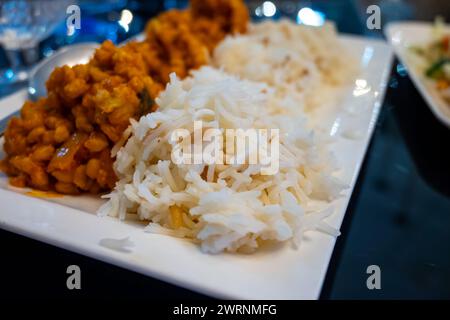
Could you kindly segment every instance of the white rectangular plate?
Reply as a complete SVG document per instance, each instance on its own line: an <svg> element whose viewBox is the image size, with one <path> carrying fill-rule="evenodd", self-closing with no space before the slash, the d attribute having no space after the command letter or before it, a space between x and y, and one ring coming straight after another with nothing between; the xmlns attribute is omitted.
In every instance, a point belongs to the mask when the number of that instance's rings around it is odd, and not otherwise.
<svg viewBox="0 0 450 320"><path fill-rule="evenodd" d="M433 23L419 22L397 22L388 24L385 30L386 37L392 46L396 54L407 70L413 82L429 106L431 110L440 121L450 127L450 105L443 100L435 86L434 81L427 79L423 72L422 68L418 67L413 56L414 54L410 49L411 46L420 46L425 45L431 41L431 31L433 27ZM450 33L450 28L448 27L445 29Z"/></svg>
<svg viewBox="0 0 450 320"><path fill-rule="evenodd" d="M295 250L288 244L267 248L251 255L233 254L208 255L201 252L197 246L187 241L143 232L144 225L140 223L124 222L109 217L99 218L94 213L102 201L92 196L68 197L49 199L41 199L24 195L24 191L8 187L6 176L0 176L0 227L4 229L153 277L212 296L226 298L263 299L318 299L335 242L334 238L318 232L310 232L299 248ZM336 228L340 227L376 121L383 99L390 70L392 54L390 49L384 42L355 37L344 36L340 39L359 61L362 71L353 84L343 89L343 98L340 103L328 109L317 121L330 135L333 141L332 147L342 170L341 175L351 186L341 198L332 203L336 211L327 221ZM0 118L20 108L26 96L24 91L0 100ZM134 243L129 252L121 252L103 247L99 243L101 239L108 238L121 239L127 237Z"/></svg>

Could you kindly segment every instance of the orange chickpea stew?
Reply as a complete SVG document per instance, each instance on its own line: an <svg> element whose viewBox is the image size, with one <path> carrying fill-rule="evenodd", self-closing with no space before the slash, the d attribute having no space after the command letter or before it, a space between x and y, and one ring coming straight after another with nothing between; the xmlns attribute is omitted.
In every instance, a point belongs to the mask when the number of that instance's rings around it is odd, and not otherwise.
<svg viewBox="0 0 450 320"><path fill-rule="evenodd" d="M245 32L248 21L247 9L241 0L210 0L203 2L192 0L191 7L185 10L173 10L163 13L149 22L146 28L146 39L141 42L130 42L122 46L116 46L110 41L105 41L96 51L88 63L70 67L66 65L55 69L46 82L48 95L35 102L27 101L23 106L19 117L11 119L4 134L6 158L0 162L0 169L10 177L10 184L19 187L27 187L66 194L78 194L83 192L98 193L112 190L117 179L113 167L112 148L122 137L132 118L136 119L156 109L154 100L169 81L169 74L174 72L181 78L187 76L190 71L208 63L212 50L227 34Z"/></svg>

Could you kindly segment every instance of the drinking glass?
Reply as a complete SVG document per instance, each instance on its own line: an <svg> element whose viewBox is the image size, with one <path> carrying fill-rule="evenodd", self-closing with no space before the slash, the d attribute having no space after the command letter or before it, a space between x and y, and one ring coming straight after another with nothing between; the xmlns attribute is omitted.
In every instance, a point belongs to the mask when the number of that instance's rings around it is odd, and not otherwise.
<svg viewBox="0 0 450 320"><path fill-rule="evenodd" d="M27 67L36 62L39 58L38 46L39 42L49 36L55 29L58 25L64 21L67 15L66 11L68 6L72 4L76 4L76 1L62 0L0 0L0 44L3 48L6 54L10 66L5 70L1 70L0 77L0 84L10 84L27 80L30 67Z"/></svg>

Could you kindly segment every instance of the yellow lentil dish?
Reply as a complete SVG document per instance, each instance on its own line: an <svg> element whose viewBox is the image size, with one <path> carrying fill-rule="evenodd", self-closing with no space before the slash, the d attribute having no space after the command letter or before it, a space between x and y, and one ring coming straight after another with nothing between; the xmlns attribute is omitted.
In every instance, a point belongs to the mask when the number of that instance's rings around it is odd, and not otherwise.
<svg viewBox="0 0 450 320"><path fill-rule="evenodd" d="M4 134L6 158L1 161L0 168L9 176L11 185L67 194L78 194L82 192L97 193L112 190L116 181L111 154L111 149L122 136L123 131L128 127L130 118L138 118L142 115L154 111L156 107L153 101L169 80L169 74L174 72L183 79L190 71L208 63L210 54L216 45L228 34L245 32L248 21L248 12L242 0L191 0L191 6L185 10L170 10L149 21L145 30L146 38L143 42L131 42L117 48L111 41L104 41L87 64L59 67L53 71L46 83L48 95L36 102L28 101L22 107L20 117L11 119Z"/></svg>

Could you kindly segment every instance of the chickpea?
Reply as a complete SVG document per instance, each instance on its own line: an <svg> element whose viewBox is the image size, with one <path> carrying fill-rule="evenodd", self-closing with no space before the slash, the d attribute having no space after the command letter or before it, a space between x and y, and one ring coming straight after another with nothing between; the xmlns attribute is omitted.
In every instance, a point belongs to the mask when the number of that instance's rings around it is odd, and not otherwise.
<svg viewBox="0 0 450 320"><path fill-rule="evenodd" d="M50 116L45 119L45 126L49 129L55 129L57 124L59 120L58 117L54 116Z"/></svg>
<svg viewBox="0 0 450 320"><path fill-rule="evenodd" d="M130 117L133 117L136 112L138 108L139 102L136 97L135 95L134 97L130 97L128 107L122 107L114 109L109 115L108 118L109 122L113 125L123 125L128 126Z"/></svg>
<svg viewBox="0 0 450 320"><path fill-rule="evenodd" d="M90 189L93 183L93 179L92 181L86 174L86 165L82 165L78 166L74 173L74 176L73 181L76 186L81 189L86 191Z"/></svg>
<svg viewBox="0 0 450 320"><path fill-rule="evenodd" d="M108 181L109 181L108 177L108 173L106 170L100 169L98 172L96 179L97 183L103 188L108 186Z"/></svg>
<svg viewBox="0 0 450 320"><path fill-rule="evenodd" d="M93 158L95 159L90 159L88 163L87 162L86 172L87 176L91 178L92 179L96 179L99 173L101 163L100 165L100 163L99 159L97 159Z"/></svg>
<svg viewBox="0 0 450 320"><path fill-rule="evenodd" d="M99 82L108 78L109 77L108 73L102 71L98 68L92 67L90 69L90 75L93 79L95 82Z"/></svg>
<svg viewBox="0 0 450 320"><path fill-rule="evenodd" d="M79 192L76 186L75 185L71 183L58 182L55 184L55 188L57 192L65 194L79 194Z"/></svg>
<svg viewBox="0 0 450 320"><path fill-rule="evenodd" d="M128 85L136 92L141 92L144 88L144 83L139 76L135 76L129 81Z"/></svg>
<svg viewBox="0 0 450 320"><path fill-rule="evenodd" d="M72 109L72 113L75 117L75 124L76 128L82 131L87 132L92 132L94 129L88 117L85 113L82 106L78 106Z"/></svg>
<svg viewBox="0 0 450 320"><path fill-rule="evenodd" d="M73 68L77 77L80 78L81 78L86 81L90 80L89 79L89 68L87 64L78 64L80 65L75 65Z"/></svg>
<svg viewBox="0 0 450 320"><path fill-rule="evenodd" d="M54 131L51 131L49 130L44 133L43 132L42 139L42 143L49 145L51 145L55 143L54 135Z"/></svg>
<svg viewBox="0 0 450 320"><path fill-rule="evenodd" d="M27 130L31 130L37 127L43 126L44 124L44 115L39 112L35 112L31 114L28 117L24 118L23 125Z"/></svg>
<svg viewBox="0 0 450 320"><path fill-rule="evenodd" d="M46 100L46 106L48 110L59 110L61 107L61 103L59 99L57 94L54 92L50 92L52 91L48 92L48 96Z"/></svg>
<svg viewBox="0 0 450 320"><path fill-rule="evenodd" d="M108 142L107 139L104 134L95 132L90 135L90 136L86 141L84 145L91 152L96 153L94 152L99 152L106 148L108 146Z"/></svg>
<svg viewBox="0 0 450 320"><path fill-rule="evenodd" d="M67 126L61 124L57 126L54 132L54 139L56 143L61 143L67 140L70 136L70 132Z"/></svg>
<svg viewBox="0 0 450 320"><path fill-rule="evenodd" d="M14 176L20 175L21 173L18 169L11 165L11 164L8 158L7 158L3 160L0 160L0 171L1 171L7 174L7 175Z"/></svg>
<svg viewBox="0 0 450 320"><path fill-rule="evenodd" d="M11 177L9 181L11 185L15 186L16 187L22 188L26 187L27 182L26 175L22 174L19 175L14 177Z"/></svg>
<svg viewBox="0 0 450 320"><path fill-rule="evenodd" d="M15 134L8 131L5 135L5 140L4 149L8 154L12 156L22 154L26 152L27 148L26 136L20 133Z"/></svg>
<svg viewBox="0 0 450 320"><path fill-rule="evenodd" d="M44 126L40 126L35 128L28 134L28 135L26 139L28 144L30 144L35 143L39 141L46 131L45 127Z"/></svg>
<svg viewBox="0 0 450 320"><path fill-rule="evenodd" d="M35 105L36 104L31 101L26 101L23 106L20 112L23 119L26 119L32 116L34 112L33 112Z"/></svg>
<svg viewBox="0 0 450 320"><path fill-rule="evenodd" d="M30 157L24 156L16 156L10 159L11 164L19 170L29 175L31 179L31 184L39 188L46 189L49 183L48 176L44 169L40 165L33 161Z"/></svg>
<svg viewBox="0 0 450 320"><path fill-rule="evenodd" d="M38 167L30 174L31 178L31 181L32 185L38 188L43 189L48 189L49 182L49 178L48 175L42 167Z"/></svg>
<svg viewBox="0 0 450 320"><path fill-rule="evenodd" d="M11 164L19 170L29 174L33 170L32 165L32 160L25 156L16 156L12 158L11 159Z"/></svg>
<svg viewBox="0 0 450 320"><path fill-rule="evenodd" d="M70 183L73 181L74 173L72 170L67 171L57 170L50 173L58 180L58 181L66 183Z"/></svg>
<svg viewBox="0 0 450 320"><path fill-rule="evenodd" d="M91 132L95 129L94 128L87 118L88 117L81 116L77 116L75 121L76 123L76 127L82 131L87 132Z"/></svg>
<svg viewBox="0 0 450 320"><path fill-rule="evenodd" d="M114 54L115 50L114 44L110 40L106 40L102 45L95 53L94 56L94 60L98 62L99 64L104 65L110 64L111 62L112 55Z"/></svg>
<svg viewBox="0 0 450 320"><path fill-rule="evenodd" d="M51 160L55 152L55 148L53 146L49 145L41 145L43 146L38 146L33 152L31 156L32 159L36 161L47 161Z"/></svg>
<svg viewBox="0 0 450 320"><path fill-rule="evenodd" d="M75 81L76 77L76 75L73 69L67 65L66 65L62 67L63 71L64 83L69 83Z"/></svg>
<svg viewBox="0 0 450 320"><path fill-rule="evenodd" d="M83 95L89 88L89 86L84 79L76 78L73 81L64 86L64 94L67 98L71 99L75 99L78 97Z"/></svg>
<svg viewBox="0 0 450 320"><path fill-rule="evenodd" d="M120 130L123 129L119 127L115 127L106 123L102 123L100 126L101 129L103 133L105 133L109 139L115 143L116 142L120 140L122 131Z"/></svg>

